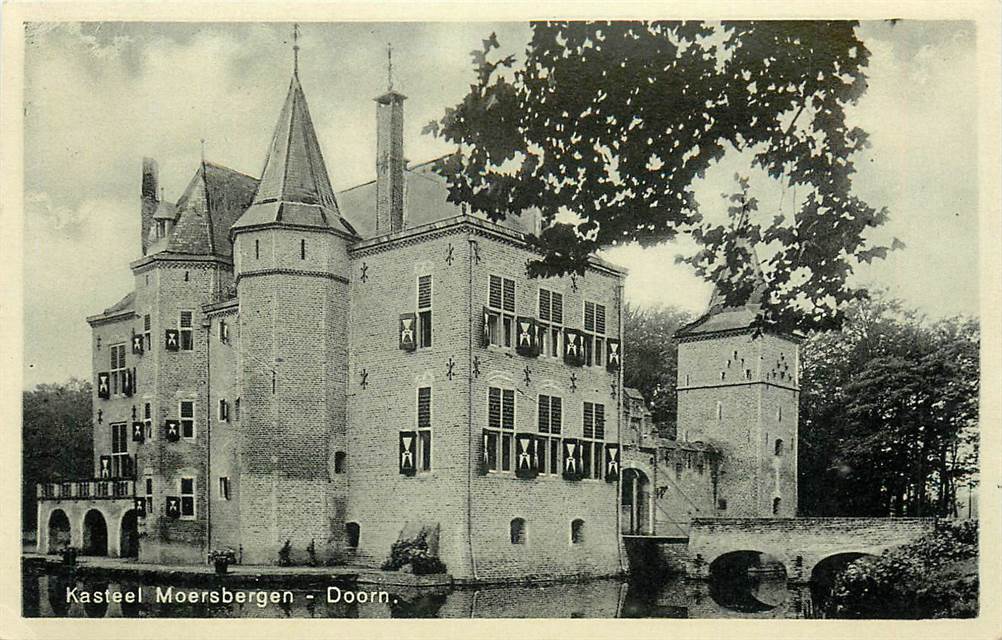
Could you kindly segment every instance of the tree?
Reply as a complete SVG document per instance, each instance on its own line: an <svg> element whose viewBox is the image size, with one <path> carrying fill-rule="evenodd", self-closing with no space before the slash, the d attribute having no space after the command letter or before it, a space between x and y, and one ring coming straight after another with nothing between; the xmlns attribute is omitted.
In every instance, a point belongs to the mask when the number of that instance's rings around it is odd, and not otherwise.
<svg viewBox="0 0 1002 640"><path fill-rule="evenodd" d="M600 248L634 242L649 246L688 232L704 249L685 259L702 275L718 285L729 304L741 304L752 288L747 271L730 269L727 263L744 237L778 247L768 260L768 287L762 317L786 329L838 327L847 303L866 294L846 282L856 263L885 256L889 247L868 246L863 231L881 225L887 216L852 194L853 154L867 146L867 133L846 123L846 107L856 103L866 87L865 69L870 55L851 22L614 22L535 22L520 65L514 55L500 57L500 43L493 33L472 56L478 78L462 101L425 130L458 145L457 151L438 162L437 169L449 179L450 201L464 203L495 221L536 208L546 224L535 243L542 256L529 265L533 276L583 271L589 254ZM694 195L693 184L726 153L743 153L773 178L808 194L791 222L778 215L767 225L705 224ZM575 224L556 222L562 212L577 217Z"/></svg>
<svg viewBox="0 0 1002 640"><path fill-rule="evenodd" d="M36 528L36 483L89 478L93 475L91 404L92 390L89 382L72 379L64 384L42 384L23 394L22 453L22 530L31 531Z"/></svg>
<svg viewBox="0 0 1002 640"><path fill-rule="evenodd" d="M851 306L842 331L810 335L802 349L801 439L799 468L801 512L807 515L956 515L956 483L977 473L976 443L979 380L978 323L970 318L956 317L931 322L882 293L869 300Z"/></svg>
<svg viewBox="0 0 1002 640"><path fill-rule="evenodd" d="M653 422L657 425L663 436L675 433L677 421L677 344L672 338L679 328L692 320L691 314L675 307L665 306L649 308L626 304L623 311L624 325L624 365L623 374L624 386L638 389L644 396L652 415Z"/></svg>

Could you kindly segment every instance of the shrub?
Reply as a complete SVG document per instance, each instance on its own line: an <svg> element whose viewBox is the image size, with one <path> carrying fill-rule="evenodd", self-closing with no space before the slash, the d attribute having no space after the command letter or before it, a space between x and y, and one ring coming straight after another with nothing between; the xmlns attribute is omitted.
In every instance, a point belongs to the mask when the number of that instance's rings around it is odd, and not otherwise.
<svg viewBox="0 0 1002 640"><path fill-rule="evenodd" d="M833 614L838 617L855 618L892 618L909 619L959 617L976 617L978 612L977 521L941 522L935 532L911 543L885 551L880 557L860 559L850 564L837 576L832 594Z"/></svg>
<svg viewBox="0 0 1002 640"><path fill-rule="evenodd" d="M280 549L278 553L278 562L279 566L291 566L292 562L291 557L291 540L287 539L284 544Z"/></svg>
<svg viewBox="0 0 1002 640"><path fill-rule="evenodd" d="M318 566L318 562L315 545L315 540L311 539L310 543L307 547L308 561L309 566Z"/></svg>
<svg viewBox="0 0 1002 640"><path fill-rule="evenodd" d="M409 539L402 539L394 542L391 548L390 556L382 565L382 570L398 570L410 564L414 574L421 575L446 572L446 567L444 563L430 552L427 541L428 531L423 529L420 533Z"/></svg>

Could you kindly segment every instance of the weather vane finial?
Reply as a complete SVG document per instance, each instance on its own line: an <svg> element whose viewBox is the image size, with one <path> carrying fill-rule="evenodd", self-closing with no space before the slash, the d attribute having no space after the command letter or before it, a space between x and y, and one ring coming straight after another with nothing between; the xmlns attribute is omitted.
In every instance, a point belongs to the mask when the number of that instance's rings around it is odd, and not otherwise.
<svg viewBox="0 0 1002 640"><path fill-rule="evenodd" d="M392 72L393 68L392 61L392 46L389 42L387 45L388 69L388 90L391 91L393 90L393 76Z"/></svg>
<svg viewBox="0 0 1002 640"><path fill-rule="evenodd" d="M294 73L298 75L298 64L299 50L300 48L298 43L299 35L299 27L298 23L294 23L293 30L293 38L294 44L293 48L294 60Z"/></svg>

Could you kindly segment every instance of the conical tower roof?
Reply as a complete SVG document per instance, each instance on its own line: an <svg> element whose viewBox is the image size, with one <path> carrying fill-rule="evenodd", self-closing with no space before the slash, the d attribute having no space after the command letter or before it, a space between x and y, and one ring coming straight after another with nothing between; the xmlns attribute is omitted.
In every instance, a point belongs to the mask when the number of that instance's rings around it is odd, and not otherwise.
<svg viewBox="0 0 1002 640"><path fill-rule="evenodd" d="M340 212L297 72L293 72L289 88L269 149L261 179L252 204L233 227L237 228L278 222L295 225L337 229L354 234L353 230L341 217Z"/></svg>

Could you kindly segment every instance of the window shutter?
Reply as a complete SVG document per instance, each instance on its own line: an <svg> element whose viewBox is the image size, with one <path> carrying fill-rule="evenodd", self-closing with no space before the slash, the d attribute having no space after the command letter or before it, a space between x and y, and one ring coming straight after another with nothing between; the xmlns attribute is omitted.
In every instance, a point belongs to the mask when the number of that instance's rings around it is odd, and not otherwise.
<svg viewBox="0 0 1002 640"><path fill-rule="evenodd" d="M496 429L501 429L501 390L496 387L490 387L489 392L488 421L489 428Z"/></svg>
<svg viewBox="0 0 1002 640"><path fill-rule="evenodd" d="M99 459L99 477L103 479L111 478L111 455L102 455Z"/></svg>
<svg viewBox="0 0 1002 640"><path fill-rule="evenodd" d="M489 432L485 429L482 433L482 445L477 471L479 475L487 475L489 468Z"/></svg>
<svg viewBox="0 0 1002 640"><path fill-rule="evenodd" d="M416 317L414 313L400 314L399 325L399 349L407 351L414 351L416 348Z"/></svg>
<svg viewBox="0 0 1002 640"><path fill-rule="evenodd" d="M605 421L604 404L595 403L594 408L594 437L600 440L604 439L604 429Z"/></svg>
<svg viewBox="0 0 1002 640"><path fill-rule="evenodd" d="M97 385L98 393L98 397L104 399L110 399L110 380L108 372L100 372L98 375L98 381Z"/></svg>
<svg viewBox="0 0 1002 640"><path fill-rule="evenodd" d="M177 329L165 329L165 347L167 351L173 351L175 352L179 350L179 333Z"/></svg>
<svg viewBox="0 0 1002 640"><path fill-rule="evenodd" d="M550 397L545 395L540 394L537 401L538 407L538 431L541 433L549 433L550 417Z"/></svg>
<svg viewBox="0 0 1002 640"><path fill-rule="evenodd" d="M484 306L483 311L482 338L482 347L487 347L490 343L490 336L489 323L490 313L488 308Z"/></svg>
<svg viewBox="0 0 1002 640"><path fill-rule="evenodd" d="M179 441L180 435L180 422L177 420L170 419L165 422L165 431L166 439L171 442L175 442Z"/></svg>
<svg viewBox="0 0 1002 640"><path fill-rule="evenodd" d="M610 483L614 482L619 478L620 464L620 449L618 444L614 443L607 443L605 446L605 480Z"/></svg>
<svg viewBox="0 0 1002 640"><path fill-rule="evenodd" d="M535 318L519 316L516 321L517 329L516 352L521 355L529 357L535 357L539 355L537 326Z"/></svg>
<svg viewBox="0 0 1002 640"><path fill-rule="evenodd" d="M418 277L418 309L423 309L430 308L432 304L432 282L430 274Z"/></svg>
<svg viewBox="0 0 1002 640"><path fill-rule="evenodd" d="M401 431L399 434L399 473L408 476L413 476L416 472L416 445L417 435L416 431Z"/></svg>
<svg viewBox="0 0 1002 640"><path fill-rule="evenodd" d="M596 304L595 307L595 331L598 333L604 334L606 329L606 309L604 305Z"/></svg>
<svg viewBox="0 0 1002 640"><path fill-rule="evenodd" d="M553 434L560 434L562 426L562 397L551 396L550 401L550 432Z"/></svg>
<svg viewBox="0 0 1002 640"><path fill-rule="evenodd" d="M545 289L539 289L539 298L538 305L539 319L542 321L551 321L551 292Z"/></svg>
<svg viewBox="0 0 1002 640"><path fill-rule="evenodd" d="M130 397L133 395L133 387L132 374L131 370L126 369L122 373L122 391L125 396Z"/></svg>
<svg viewBox="0 0 1002 640"><path fill-rule="evenodd" d="M134 460L132 456L128 455L122 458L122 464L121 473L122 477L133 478L135 473Z"/></svg>
<svg viewBox="0 0 1002 640"><path fill-rule="evenodd" d="M621 365L620 340L616 339L609 339L607 342L608 347L607 352L607 371L618 371Z"/></svg>
<svg viewBox="0 0 1002 640"><path fill-rule="evenodd" d="M574 438L566 438L562 440L563 479L574 481L581 479L582 475L581 448L580 442Z"/></svg>
<svg viewBox="0 0 1002 640"><path fill-rule="evenodd" d="M504 288L504 292L503 309L508 312L513 313L515 312L515 284L513 279L504 278L503 280Z"/></svg>
<svg viewBox="0 0 1002 640"><path fill-rule="evenodd" d="M594 438L595 414L595 405L590 402L584 402L583 409L583 437L588 438Z"/></svg>
<svg viewBox="0 0 1002 640"><path fill-rule="evenodd" d="M502 309L502 280L499 276L490 275L489 292L489 306L498 309Z"/></svg>
<svg viewBox="0 0 1002 640"><path fill-rule="evenodd" d="M565 337L564 344L565 348L564 359L565 363L574 366L582 366L584 361L584 352L581 333L574 329L565 329Z"/></svg>
<svg viewBox="0 0 1002 640"><path fill-rule="evenodd" d="M165 513L168 518L177 519L180 517L180 498L177 496L166 496L165 501Z"/></svg>
<svg viewBox="0 0 1002 640"><path fill-rule="evenodd" d="M134 497L134 509L138 518L146 518L145 503L145 499L141 497Z"/></svg>
<svg viewBox="0 0 1002 640"><path fill-rule="evenodd" d="M562 303L562 294L553 292L551 294L551 312L552 322L559 324L563 324Z"/></svg>
<svg viewBox="0 0 1002 640"><path fill-rule="evenodd" d="M422 387L418 389L417 408L417 424L419 428L431 428L431 387Z"/></svg>
<svg viewBox="0 0 1002 640"><path fill-rule="evenodd" d="M132 441L135 442L142 443L145 441L145 437L144 426L142 422L132 422Z"/></svg>
<svg viewBox="0 0 1002 640"><path fill-rule="evenodd" d="M514 430L515 401L514 390L505 388L502 392L502 419L501 423L502 429L509 430Z"/></svg>
<svg viewBox="0 0 1002 640"><path fill-rule="evenodd" d="M136 355L142 355L144 351L143 340L142 335L136 334L133 330L132 337L132 353Z"/></svg>
<svg viewBox="0 0 1002 640"><path fill-rule="evenodd" d="M536 443L536 439L532 434L524 433L518 433L516 437L515 473L518 478L528 479L535 478L538 474L538 461Z"/></svg>
<svg viewBox="0 0 1002 640"><path fill-rule="evenodd" d="M585 331L595 331L595 304L587 301L584 304L584 327Z"/></svg>

